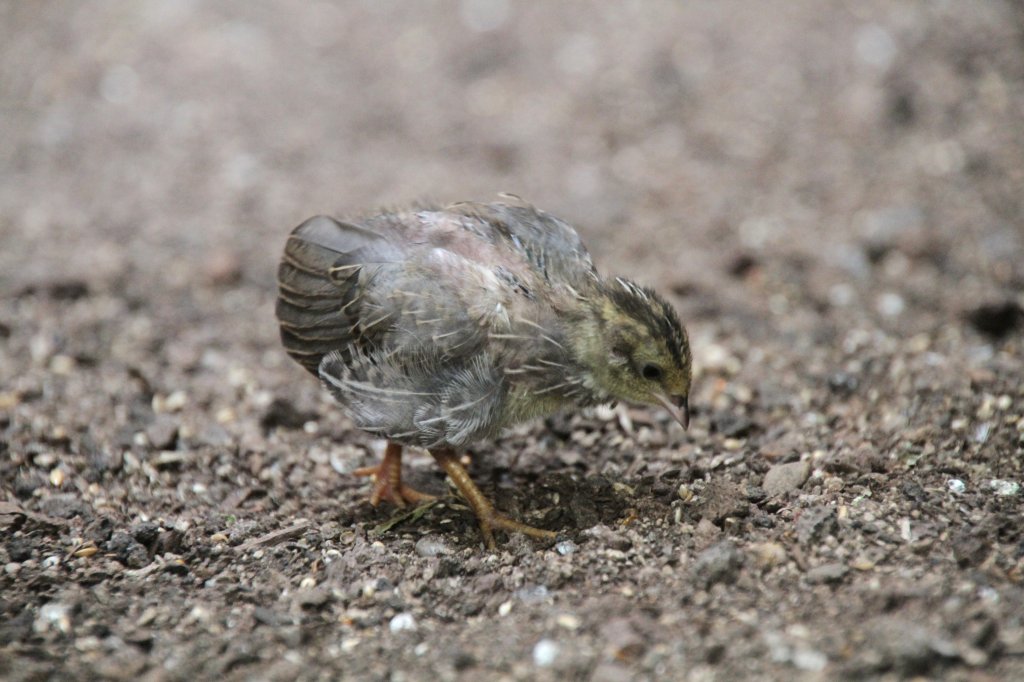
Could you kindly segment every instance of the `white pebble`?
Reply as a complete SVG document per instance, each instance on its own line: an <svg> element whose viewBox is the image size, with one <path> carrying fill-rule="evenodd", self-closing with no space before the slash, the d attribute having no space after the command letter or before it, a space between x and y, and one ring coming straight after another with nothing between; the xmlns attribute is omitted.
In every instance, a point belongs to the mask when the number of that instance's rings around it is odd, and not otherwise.
<svg viewBox="0 0 1024 682"><path fill-rule="evenodd" d="M417 625L414 617L408 613L400 613L393 617L389 624L389 628L392 633L396 633L404 631L411 631L416 629Z"/></svg>
<svg viewBox="0 0 1024 682"><path fill-rule="evenodd" d="M873 67L883 70L887 69L892 63L897 53L897 47L891 35L885 28L878 24L868 24L858 31L855 38L855 48L856 54L860 61Z"/></svg>
<svg viewBox="0 0 1024 682"><path fill-rule="evenodd" d="M974 440L978 443L984 444L987 441L991 431L991 425L988 421L984 423L979 424L976 429L974 435Z"/></svg>
<svg viewBox="0 0 1024 682"><path fill-rule="evenodd" d="M891 292L880 294L876 303L876 308L879 314L885 317L897 317L904 311L905 307L904 299L898 294Z"/></svg>
<svg viewBox="0 0 1024 682"><path fill-rule="evenodd" d="M532 655L535 664L539 667L549 667L553 665L560 652L560 648L558 644L552 640L548 639L539 640L533 649Z"/></svg>
<svg viewBox="0 0 1024 682"><path fill-rule="evenodd" d="M444 540L440 538L432 536L426 536L416 542L415 549L418 555L424 557L434 557L436 556L449 554L453 551Z"/></svg>
<svg viewBox="0 0 1024 682"><path fill-rule="evenodd" d="M577 551L578 547L575 543L569 540L565 540L557 543L555 546L556 551L562 556L573 554Z"/></svg>
<svg viewBox="0 0 1024 682"><path fill-rule="evenodd" d="M69 613L71 608L67 605L59 602L51 602L42 606L39 611L38 615L34 624L34 630L41 633L51 629L56 629L65 633L69 631L71 623Z"/></svg>
<svg viewBox="0 0 1024 682"><path fill-rule="evenodd" d="M955 495L959 495L964 493L966 489L965 483L959 479L953 478L948 480L946 484L949 491Z"/></svg>
<svg viewBox="0 0 1024 682"><path fill-rule="evenodd" d="M1020 485L1018 482L1014 481L998 479L991 479L988 484L997 496L1012 496L1017 495L1020 490Z"/></svg>
<svg viewBox="0 0 1024 682"><path fill-rule="evenodd" d="M823 653L809 648L797 647L792 653L792 662L794 666L801 670L810 671L821 671L828 665L828 657Z"/></svg>
<svg viewBox="0 0 1024 682"><path fill-rule="evenodd" d="M570 630L577 630L582 624L581 620L577 616L570 614L559 614L556 619L556 623L561 627Z"/></svg>

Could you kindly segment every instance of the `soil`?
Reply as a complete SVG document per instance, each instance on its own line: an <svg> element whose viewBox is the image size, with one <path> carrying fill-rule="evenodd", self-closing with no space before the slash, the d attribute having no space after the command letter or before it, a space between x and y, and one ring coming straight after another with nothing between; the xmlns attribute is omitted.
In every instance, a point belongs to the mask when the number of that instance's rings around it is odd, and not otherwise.
<svg viewBox="0 0 1024 682"><path fill-rule="evenodd" d="M466 0L460 3L248 3L55 2L3 3L0 15L0 677L9 680L625 679L1024 679L1024 344L1024 10L1020 2L542 3ZM276 262L288 229L317 212L339 215L419 200L490 200L507 190L576 224L603 272L629 275L666 291L689 328L697 373L691 429L685 433L661 411L620 405L525 425L471 451L472 474L501 510L561 534L549 545L512 536L488 553L473 520L428 457L407 456L408 479L443 499L411 514L367 504L368 482L349 473L375 461L383 444L358 431L280 347L273 312Z"/></svg>

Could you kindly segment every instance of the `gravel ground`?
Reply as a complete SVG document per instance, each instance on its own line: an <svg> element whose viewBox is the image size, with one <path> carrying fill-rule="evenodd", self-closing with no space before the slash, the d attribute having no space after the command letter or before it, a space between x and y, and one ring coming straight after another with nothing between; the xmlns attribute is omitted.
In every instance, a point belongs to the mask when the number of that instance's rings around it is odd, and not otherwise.
<svg viewBox="0 0 1024 682"><path fill-rule="evenodd" d="M1024 679L1024 346L1024 6L1017 2L627 3L396 3L249 3L27 2L0 5L0 675L9 680L573 679ZM444 497L408 518L366 503L367 482L348 473L373 461L382 444L352 426L279 346L273 312L275 264L288 229L314 213L340 214L427 198L489 200L511 191L576 224L603 271L632 276L670 293L691 333L697 373L693 424L686 434L656 409L599 409L524 426L472 451L474 477L504 510L562 535L548 547L513 536L495 554L483 551L475 522L427 457L407 458L411 482Z"/></svg>

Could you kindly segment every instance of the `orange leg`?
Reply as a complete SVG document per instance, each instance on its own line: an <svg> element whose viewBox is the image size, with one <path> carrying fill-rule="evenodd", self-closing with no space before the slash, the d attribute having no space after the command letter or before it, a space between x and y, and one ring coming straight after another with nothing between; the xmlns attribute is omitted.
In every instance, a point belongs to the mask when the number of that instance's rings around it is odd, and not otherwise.
<svg viewBox="0 0 1024 682"><path fill-rule="evenodd" d="M420 492L402 483L401 474L402 445L388 441L383 458L378 465L357 469L351 473L357 476L369 476L374 478L374 487L369 500L371 504L375 507L383 500L393 503L399 508L403 508L410 504L416 504L421 502L435 499L435 496Z"/></svg>
<svg viewBox="0 0 1024 682"><path fill-rule="evenodd" d="M430 452L437 462L441 466L470 506L477 517L486 546L490 549L496 548L493 533L494 529L520 533L533 537L544 539L553 539L557 536L554 532L533 527L514 520L496 511L491 503L473 482L452 449L438 449Z"/></svg>

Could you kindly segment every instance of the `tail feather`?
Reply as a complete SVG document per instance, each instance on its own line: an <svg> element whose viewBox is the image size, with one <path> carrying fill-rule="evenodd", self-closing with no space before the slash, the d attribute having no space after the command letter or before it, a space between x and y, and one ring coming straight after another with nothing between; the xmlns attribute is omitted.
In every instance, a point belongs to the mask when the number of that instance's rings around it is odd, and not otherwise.
<svg viewBox="0 0 1024 682"><path fill-rule="evenodd" d="M316 376L322 357L332 351L347 348L355 341L355 330L359 319L360 273L364 264L391 260L393 247L380 235L361 227L336 221L324 216L317 216L306 221L293 230L287 241L278 272L278 297L276 309L283 345L290 356Z"/></svg>

